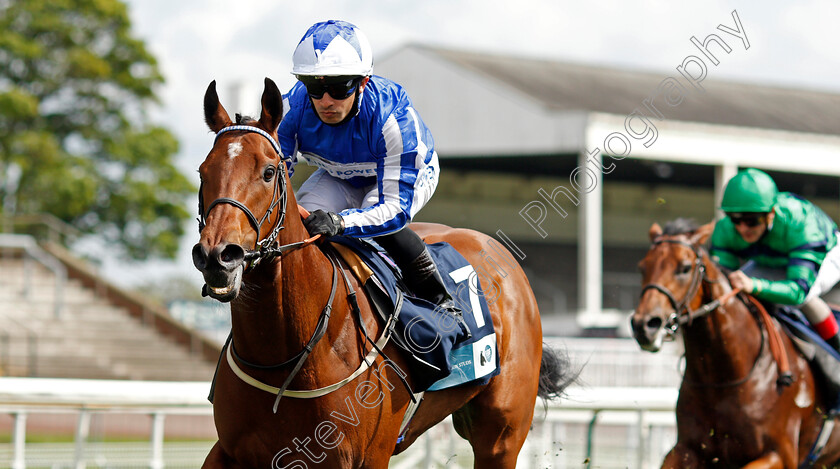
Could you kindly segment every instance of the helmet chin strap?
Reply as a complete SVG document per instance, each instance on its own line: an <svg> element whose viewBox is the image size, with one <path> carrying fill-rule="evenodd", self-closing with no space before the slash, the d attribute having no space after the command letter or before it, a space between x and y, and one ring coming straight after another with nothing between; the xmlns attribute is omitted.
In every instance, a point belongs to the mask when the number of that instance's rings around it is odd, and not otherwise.
<svg viewBox="0 0 840 469"><path fill-rule="evenodd" d="M312 105L312 109L315 113L319 120L325 124L330 126L335 127L339 126L347 122L357 115L358 115L360 111L359 104L361 93L361 86L357 86L355 91L353 103L351 110L343 120L337 123L328 123L323 121L320 117L315 109L314 103L312 103L312 97L309 98Z"/></svg>

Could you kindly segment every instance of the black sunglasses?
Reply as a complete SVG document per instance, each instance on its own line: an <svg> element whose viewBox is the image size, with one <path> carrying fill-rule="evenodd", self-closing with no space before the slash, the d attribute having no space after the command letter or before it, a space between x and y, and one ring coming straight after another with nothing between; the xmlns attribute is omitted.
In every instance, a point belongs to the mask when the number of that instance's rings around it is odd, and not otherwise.
<svg viewBox="0 0 840 469"><path fill-rule="evenodd" d="M734 226L742 224L746 225L748 227L755 227L763 223L766 217L764 214L749 214L741 215L727 214Z"/></svg>
<svg viewBox="0 0 840 469"><path fill-rule="evenodd" d="M355 91L361 82L361 78L355 77L327 82L323 79L311 78L305 78L301 77L300 79L306 87L308 95L313 99L322 99L325 93L336 100L343 100L349 98Z"/></svg>

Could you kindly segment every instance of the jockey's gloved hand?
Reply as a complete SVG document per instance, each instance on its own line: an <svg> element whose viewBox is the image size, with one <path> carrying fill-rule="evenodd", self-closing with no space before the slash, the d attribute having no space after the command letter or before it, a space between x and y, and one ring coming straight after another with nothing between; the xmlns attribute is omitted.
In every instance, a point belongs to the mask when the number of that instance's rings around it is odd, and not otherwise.
<svg viewBox="0 0 840 469"><path fill-rule="evenodd" d="M333 212L328 212L319 209L311 213L303 222L310 235L314 236L318 234L322 234L328 237L341 234L344 230L344 224L341 216Z"/></svg>

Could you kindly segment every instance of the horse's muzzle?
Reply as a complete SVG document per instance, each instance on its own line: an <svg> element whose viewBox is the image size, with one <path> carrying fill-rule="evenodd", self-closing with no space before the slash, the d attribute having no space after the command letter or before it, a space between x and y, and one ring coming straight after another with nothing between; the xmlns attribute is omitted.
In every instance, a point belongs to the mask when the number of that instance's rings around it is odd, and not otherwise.
<svg viewBox="0 0 840 469"><path fill-rule="evenodd" d="M666 322L664 316L654 313L641 314L637 311L630 319L634 338L643 350L654 352L658 351L661 347L667 332L665 326Z"/></svg>
<svg viewBox="0 0 840 469"><path fill-rule="evenodd" d="M237 296L241 285L242 275L244 268L245 250L239 244L222 243L208 250L202 243L197 243L192 250L193 264L202 273L207 287L203 290L208 296L223 302L228 302Z"/></svg>

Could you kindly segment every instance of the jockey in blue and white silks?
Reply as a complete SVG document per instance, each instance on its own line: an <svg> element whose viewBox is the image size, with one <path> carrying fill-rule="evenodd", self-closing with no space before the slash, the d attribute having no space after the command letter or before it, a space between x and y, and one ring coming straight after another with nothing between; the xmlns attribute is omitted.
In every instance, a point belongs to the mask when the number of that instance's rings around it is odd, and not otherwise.
<svg viewBox="0 0 840 469"><path fill-rule="evenodd" d="M408 95L399 84L378 76L372 76L359 96L357 114L338 126L324 123L315 111L304 84L299 81L283 99L286 112L278 130L280 144L284 155L289 155L294 166L299 154L318 169L305 183L297 195L299 203L310 211L321 210L337 212L344 224L343 235L355 237L372 237L392 233L403 228L430 199L438 183L439 165L432 135L414 108Z"/></svg>
<svg viewBox="0 0 840 469"><path fill-rule="evenodd" d="M297 194L297 202L312 213L303 222L311 235L373 237L388 253L400 268L405 283L415 296L428 300L456 316L466 333L470 334L425 244L407 225L432 196L438 183L440 168L432 136L404 89L398 84L385 78L373 75L373 56L367 38L355 25L342 21L326 21L314 25L304 34L293 55L293 73L299 80L284 98L285 115L278 128L278 137L283 154L291 158L292 167L300 155L318 168L303 184Z"/></svg>

